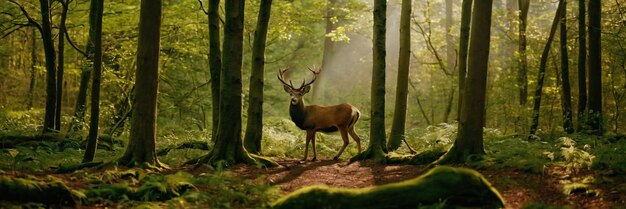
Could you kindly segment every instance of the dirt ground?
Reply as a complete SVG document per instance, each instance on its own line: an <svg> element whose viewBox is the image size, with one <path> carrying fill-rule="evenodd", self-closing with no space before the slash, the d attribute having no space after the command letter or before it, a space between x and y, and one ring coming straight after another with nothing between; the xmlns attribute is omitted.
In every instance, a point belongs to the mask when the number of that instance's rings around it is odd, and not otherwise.
<svg viewBox="0 0 626 209"><path fill-rule="evenodd" d="M504 198L508 208L522 208L525 204L532 202L556 206L570 206L576 208L623 208L626 204L626 194L615 189L614 185L623 185L625 178L607 173L578 172L574 174L559 167L546 168L542 174L521 172L510 169L479 170L498 190ZM323 184L336 187L359 188L401 181L417 177L426 170L426 166L404 165L385 165L369 161L357 162L348 165L346 161L325 160L313 162L308 161L290 160L281 159L277 161L281 166L273 168L259 168L248 165L238 165L229 169L237 175L243 177L253 179L263 176L268 183L279 186L283 191L290 192L309 185ZM593 184L589 190L568 195L563 194L563 182L577 181L587 176L609 176L601 178L611 179L614 183ZM587 192L592 190L596 192L591 194ZM614 184L619 181L622 184Z"/></svg>

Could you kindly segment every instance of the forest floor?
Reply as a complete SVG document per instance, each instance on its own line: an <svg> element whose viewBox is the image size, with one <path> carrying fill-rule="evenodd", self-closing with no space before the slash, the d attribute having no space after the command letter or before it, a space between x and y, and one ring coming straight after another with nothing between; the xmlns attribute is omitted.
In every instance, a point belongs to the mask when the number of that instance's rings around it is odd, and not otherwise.
<svg viewBox="0 0 626 209"><path fill-rule="evenodd" d="M562 167L553 166L545 168L542 173L522 172L512 169L495 169L479 170L498 190L504 198L508 208L521 208L532 203L554 206L567 206L575 208L623 208L626 204L626 194L622 192L617 192L615 185L624 185L626 177L614 175L610 172L594 171L574 172L568 171ZM283 159L278 160L280 166L272 168L259 168L249 165L237 165L229 170L242 177L252 179L264 176L265 182L279 187L286 192L290 192L306 186L320 184L336 187L355 188L360 188L397 182L417 177L426 170L426 166L404 165L386 165L370 161L358 162L348 164L346 160L341 161L323 160L315 162ZM604 178L605 184L596 184L587 188L577 188L568 195L565 195L564 190L569 183L589 181L591 177L595 181L599 181L595 178Z"/></svg>

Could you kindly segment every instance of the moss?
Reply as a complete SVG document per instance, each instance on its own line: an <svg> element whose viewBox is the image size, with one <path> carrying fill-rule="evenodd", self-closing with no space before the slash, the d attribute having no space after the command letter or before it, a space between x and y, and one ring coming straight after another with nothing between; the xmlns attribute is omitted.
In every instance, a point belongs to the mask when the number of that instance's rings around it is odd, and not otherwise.
<svg viewBox="0 0 626 209"><path fill-rule="evenodd" d="M437 204L443 201L450 205L461 206L476 206L485 208L499 208L504 206L504 201L500 195L480 173L469 169L438 166L421 176L411 180L379 186L358 189L331 188L324 186L314 186L301 189L280 199L273 203L272 207L277 209L286 208L360 208L364 209L373 208L415 208L421 205Z"/></svg>
<svg viewBox="0 0 626 209"><path fill-rule="evenodd" d="M77 191L67 187L63 182L56 180L49 183L39 181L20 178L16 178L8 176L0 176L0 194L0 199L4 200L26 202L34 202L43 203L49 205L59 205L74 206L81 203L85 196L82 192Z"/></svg>

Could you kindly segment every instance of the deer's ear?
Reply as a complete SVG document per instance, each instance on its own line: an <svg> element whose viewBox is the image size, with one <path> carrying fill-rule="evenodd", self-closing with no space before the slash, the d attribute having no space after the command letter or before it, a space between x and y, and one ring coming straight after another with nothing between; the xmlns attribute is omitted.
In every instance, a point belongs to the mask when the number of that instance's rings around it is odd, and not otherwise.
<svg viewBox="0 0 626 209"><path fill-rule="evenodd" d="M304 94L305 94L309 92L311 87L309 86L304 86L301 91L303 95Z"/></svg>
<svg viewBox="0 0 626 209"><path fill-rule="evenodd" d="M288 85L283 85L284 91L288 93L291 93L291 87L287 86Z"/></svg>

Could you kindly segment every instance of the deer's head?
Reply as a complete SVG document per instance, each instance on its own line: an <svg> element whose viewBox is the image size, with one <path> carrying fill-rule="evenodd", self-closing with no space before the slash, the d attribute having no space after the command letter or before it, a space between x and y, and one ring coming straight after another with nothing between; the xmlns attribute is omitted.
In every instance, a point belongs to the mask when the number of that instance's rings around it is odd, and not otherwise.
<svg viewBox="0 0 626 209"><path fill-rule="evenodd" d="M320 71L316 71L311 69L312 68L308 68L314 75L313 79L312 79L308 82L307 83L305 79L299 88L295 88L292 83L291 80L286 81L284 75L285 77L285 73L289 70L286 68L279 71L277 78L283 83L283 87L285 91L291 95L291 104L293 105L297 105L301 103L302 101L302 97L307 93L310 91L311 86L316 79Z"/></svg>

